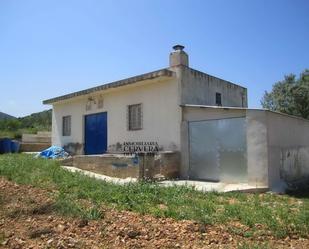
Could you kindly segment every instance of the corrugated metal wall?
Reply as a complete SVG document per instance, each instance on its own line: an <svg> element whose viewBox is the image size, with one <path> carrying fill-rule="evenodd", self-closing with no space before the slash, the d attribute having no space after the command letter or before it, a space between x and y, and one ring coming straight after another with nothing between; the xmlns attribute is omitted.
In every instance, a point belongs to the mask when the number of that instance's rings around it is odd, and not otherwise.
<svg viewBox="0 0 309 249"><path fill-rule="evenodd" d="M195 121L189 122L189 160L190 164L189 169L189 175L190 179L206 180L211 181L240 182L247 182L247 169L246 124L245 118L227 118L229 119L224 119L201 121Z"/></svg>

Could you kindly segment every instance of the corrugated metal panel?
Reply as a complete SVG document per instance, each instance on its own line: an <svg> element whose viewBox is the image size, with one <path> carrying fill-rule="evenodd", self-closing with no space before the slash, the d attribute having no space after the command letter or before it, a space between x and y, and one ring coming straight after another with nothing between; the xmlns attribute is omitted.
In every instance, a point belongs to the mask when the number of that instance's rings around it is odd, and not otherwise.
<svg viewBox="0 0 309 249"><path fill-rule="evenodd" d="M225 119L189 122L190 163L189 176L192 179L196 179L213 181L242 182L246 181L247 175L247 160L246 156L247 152L246 145L246 127L245 118L231 118L229 119Z"/></svg>

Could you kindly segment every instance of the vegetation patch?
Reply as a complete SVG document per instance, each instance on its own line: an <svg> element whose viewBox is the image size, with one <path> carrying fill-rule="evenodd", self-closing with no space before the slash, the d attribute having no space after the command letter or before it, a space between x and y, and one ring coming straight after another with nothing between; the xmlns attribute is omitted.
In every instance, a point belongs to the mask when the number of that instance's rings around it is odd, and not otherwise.
<svg viewBox="0 0 309 249"><path fill-rule="evenodd" d="M57 161L34 158L30 155L0 155L0 175L19 184L25 184L49 190L54 201L53 210L63 215L78 217L87 220L104 218L106 210L110 208L137 212L143 214L148 214L158 217L168 217L179 220L187 219L196 221L202 224L228 224L234 227L231 232L244 237L252 237L264 235L271 235L280 238L288 236L296 236L307 237L309 230L309 200L307 195L300 198L287 195L233 193L218 193L214 192L204 193L197 191L191 187L180 186L162 187L155 183L140 182L123 185L118 185L95 179L79 173L73 173L62 169ZM35 213L45 212L45 208L39 209Z"/></svg>
<svg viewBox="0 0 309 249"><path fill-rule="evenodd" d="M0 138L3 137L7 137L12 138L19 139L21 138L23 133L34 134L38 132L39 131L50 131L51 129L52 117L51 119L52 114L52 110L47 110L42 112L34 113L32 114L24 117L16 118L13 117L0 119Z"/></svg>

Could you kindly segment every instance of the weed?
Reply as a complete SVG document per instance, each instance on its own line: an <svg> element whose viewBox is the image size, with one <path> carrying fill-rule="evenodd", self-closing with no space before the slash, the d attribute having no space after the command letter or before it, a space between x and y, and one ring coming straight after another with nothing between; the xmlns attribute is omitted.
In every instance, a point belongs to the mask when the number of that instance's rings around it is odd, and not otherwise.
<svg viewBox="0 0 309 249"><path fill-rule="evenodd" d="M54 192L55 202L51 209L61 214L88 219L99 219L105 217L101 209L102 205L120 210L129 210L145 214L149 214L159 217L170 217L176 219L191 219L203 224L230 224L234 222L240 223L248 227L250 231L242 232L242 236L251 237L258 230L269 232L278 237L284 237L291 234L307 237L309 233L309 197L295 198L287 195L234 193L198 192L193 187L179 186L163 187L156 183L144 182L130 183L123 186L91 178L79 173L73 173L62 169L56 160L35 159L30 155L0 155L0 175L20 184L28 184L45 189L58 190ZM45 212L44 208L35 212Z"/></svg>
<svg viewBox="0 0 309 249"><path fill-rule="evenodd" d="M83 217L84 219L95 220L104 218L104 214L101 210L100 211L98 207L92 207L88 209L85 209L84 214L83 212Z"/></svg>

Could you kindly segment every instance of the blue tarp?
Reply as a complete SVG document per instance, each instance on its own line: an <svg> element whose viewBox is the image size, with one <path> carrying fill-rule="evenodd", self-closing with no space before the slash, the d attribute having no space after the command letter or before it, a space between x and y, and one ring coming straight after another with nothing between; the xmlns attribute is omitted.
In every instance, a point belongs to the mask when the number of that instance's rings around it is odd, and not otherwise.
<svg viewBox="0 0 309 249"><path fill-rule="evenodd" d="M49 158L54 159L61 158L65 158L69 157L69 155L62 147L56 146L52 146L47 149L40 152L38 156L44 158Z"/></svg>

